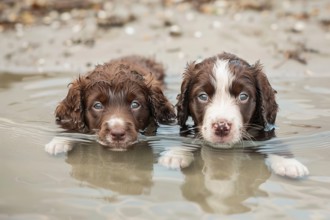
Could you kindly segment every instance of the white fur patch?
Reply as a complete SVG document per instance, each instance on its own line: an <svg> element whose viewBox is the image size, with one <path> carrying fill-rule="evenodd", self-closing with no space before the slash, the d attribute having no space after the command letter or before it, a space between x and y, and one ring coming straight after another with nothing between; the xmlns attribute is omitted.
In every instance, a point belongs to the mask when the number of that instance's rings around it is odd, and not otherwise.
<svg viewBox="0 0 330 220"><path fill-rule="evenodd" d="M237 142L242 139L241 133L241 129L243 125L243 119L241 115L239 107L236 101L236 98L231 95L229 89L235 79L235 77L230 71L228 67L228 60L217 60L214 66L213 70L213 74L214 78L210 79L213 81L215 88L215 93L212 98L211 102L207 107L205 113L203 122L201 132L204 139L213 143L218 143L233 144ZM229 135L222 137L215 135L212 126L215 122L216 123L221 121L226 121L231 123L231 129Z"/></svg>
<svg viewBox="0 0 330 220"><path fill-rule="evenodd" d="M71 138L63 137L54 137L49 143L45 145L45 151L50 154L53 155L61 154L62 153L66 153L71 150L72 150L73 146L72 140L69 139Z"/></svg>
<svg viewBox="0 0 330 220"><path fill-rule="evenodd" d="M158 160L158 163L164 166L165 167L172 169L176 169L185 168L189 166L193 161L194 160L193 155L193 153L191 152L178 149L170 149L172 150L165 151L162 155Z"/></svg>
<svg viewBox="0 0 330 220"><path fill-rule="evenodd" d="M115 117L111 117L107 122L109 128L115 127L116 126L125 127L125 121L121 118Z"/></svg>
<svg viewBox="0 0 330 220"><path fill-rule="evenodd" d="M266 159L266 163L271 170L276 174L283 176L286 176L292 178L297 178L306 176L310 173L309 172L306 166L305 166L297 160L293 158L286 158L282 156L271 154L270 153Z"/></svg>

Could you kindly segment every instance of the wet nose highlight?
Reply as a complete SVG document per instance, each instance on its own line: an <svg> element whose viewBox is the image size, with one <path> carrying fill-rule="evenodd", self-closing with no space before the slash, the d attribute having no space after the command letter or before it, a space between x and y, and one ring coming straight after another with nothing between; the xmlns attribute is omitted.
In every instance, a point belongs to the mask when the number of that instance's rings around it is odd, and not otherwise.
<svg viewBox="0 0 330 220"><path fill-rule="evenodd" d="M231 128L231 123L226 120L222 120L222 121L217 122L212 125L213 131L214 129L215 134L221 137L227 136L230 132Z"/></svg>

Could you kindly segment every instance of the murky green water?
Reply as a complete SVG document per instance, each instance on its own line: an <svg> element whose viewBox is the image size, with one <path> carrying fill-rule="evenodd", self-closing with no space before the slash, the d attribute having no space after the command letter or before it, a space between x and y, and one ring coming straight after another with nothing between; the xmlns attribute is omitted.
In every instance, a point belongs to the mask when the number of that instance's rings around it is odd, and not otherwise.
<svg viewBox="0 0 330 220"><path fill-rule="evenodd" d="M195 152L193 165L183 170L172 170L158 164L158 159L165 151L175 147L195 148L193 140L178 136L178 126L160 126L156 137L141 137L141 141L134 149L127 152L114 152L106 150L97 144L91 136L75 135L75 148L68 155L50 156L44 150L44 145L62 130L57 127L54 122L53 112L58 102L63 98L67 91L66 85L74 78L74 74L50 74L20 75L1 73L0 78L0 151L0 219L147 219L234 219L330 219L330 213L330 91L330 78L299 78L285 79L274 78L270 80L278 92L278 100L280 107L277 123L277 138L290 148L298 160L305 164L310 170L310 177L300 180L293 180L279 177L269 172L264 162L264 157L256 153L248 153L238 150L216 151L208 147ZM181 76L171 76L166 79L168 83L167 94L173 104L179 88ZM275 149L277 141L270 145Z"/></svg>

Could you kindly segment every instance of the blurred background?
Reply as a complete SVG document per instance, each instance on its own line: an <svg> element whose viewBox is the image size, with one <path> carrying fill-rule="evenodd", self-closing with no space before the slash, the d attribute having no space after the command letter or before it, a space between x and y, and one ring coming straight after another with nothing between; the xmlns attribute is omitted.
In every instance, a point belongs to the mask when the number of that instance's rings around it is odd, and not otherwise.
<svg viewBox="0 0 330 220"><path fill-rule="evenodd" d="M235 53L251 62L259 60L265 65L268 74L291 76L301 76L328 75L327 65L330 53L330 2L325 0L310 1L304 0L285 0L281 1L269 0L143 0L139 1L121 0L104 1L96 0L2 0L0 4L0 72L41 72L50 71L54 72L73 71L77 73L83 72L97 64L122 55L137 54L152 56L161 61L167 66L168 74L181 74L186 62L201 58L205 58L224 51Z"/></svg>

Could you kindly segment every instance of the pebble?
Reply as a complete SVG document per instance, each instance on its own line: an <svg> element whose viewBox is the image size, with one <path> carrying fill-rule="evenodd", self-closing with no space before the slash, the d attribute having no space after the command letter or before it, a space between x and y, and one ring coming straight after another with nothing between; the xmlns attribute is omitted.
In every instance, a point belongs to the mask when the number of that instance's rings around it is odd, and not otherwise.
<svg viewBox="0 0 330 220"><path fill-rule="evenodd" d="M174 37L178 37L182 35L182 30L180 26L176 25L172 25L170 28L170 35Z"/></svg>
<svg viewBox="0 0 330 220"><path fill-rule="evenodd" d="M108 17L107 13L103 10L101 10L97 12L97 17L100 19L106 19Z"/></svg>
<svg viewBox="0 0 330 220"><path fill-rule="evenodd" d="M60 17L62 21L69 21L71 18L71 14L67 12L63 12L65 13L62 13Z"/></svg>
<svg viewBox="0 0 330 220"><path fill-rule="evenodd" d="M203 34L202 33L201 31L198 31L194 32L194 37L197 38L201 38Z"/></svg>
<svg viewBox="0 0 330 220"><path fill-rule="evenodd" d="M134 32L136 32L134 28L130 26L128 26L125 28L125 33L128 35L132 35L136 33Z"/></svg>
<svg viewBox="0 0 330 220"><path fill-rule="evenodd" d="M72 31L73 33L77 33L81 31L82 30L82 26L79 24L77 24L73 26Z"/></svg>
<svg viewBox="0 0 330 220"><path fill-rule="evenodd" d="M222 27L222 23L219 21L213 21L212 24L212 28L217 29L221 27Z"/></svg>
<svg viewBox="0 0 330 220"><path fill-rule="evenodd" d="M296 32L300 32L304 31L305 27L306 26L304 22L298 21L300 22L295 23L295 25L293 27L293 31Z"/></svg>

